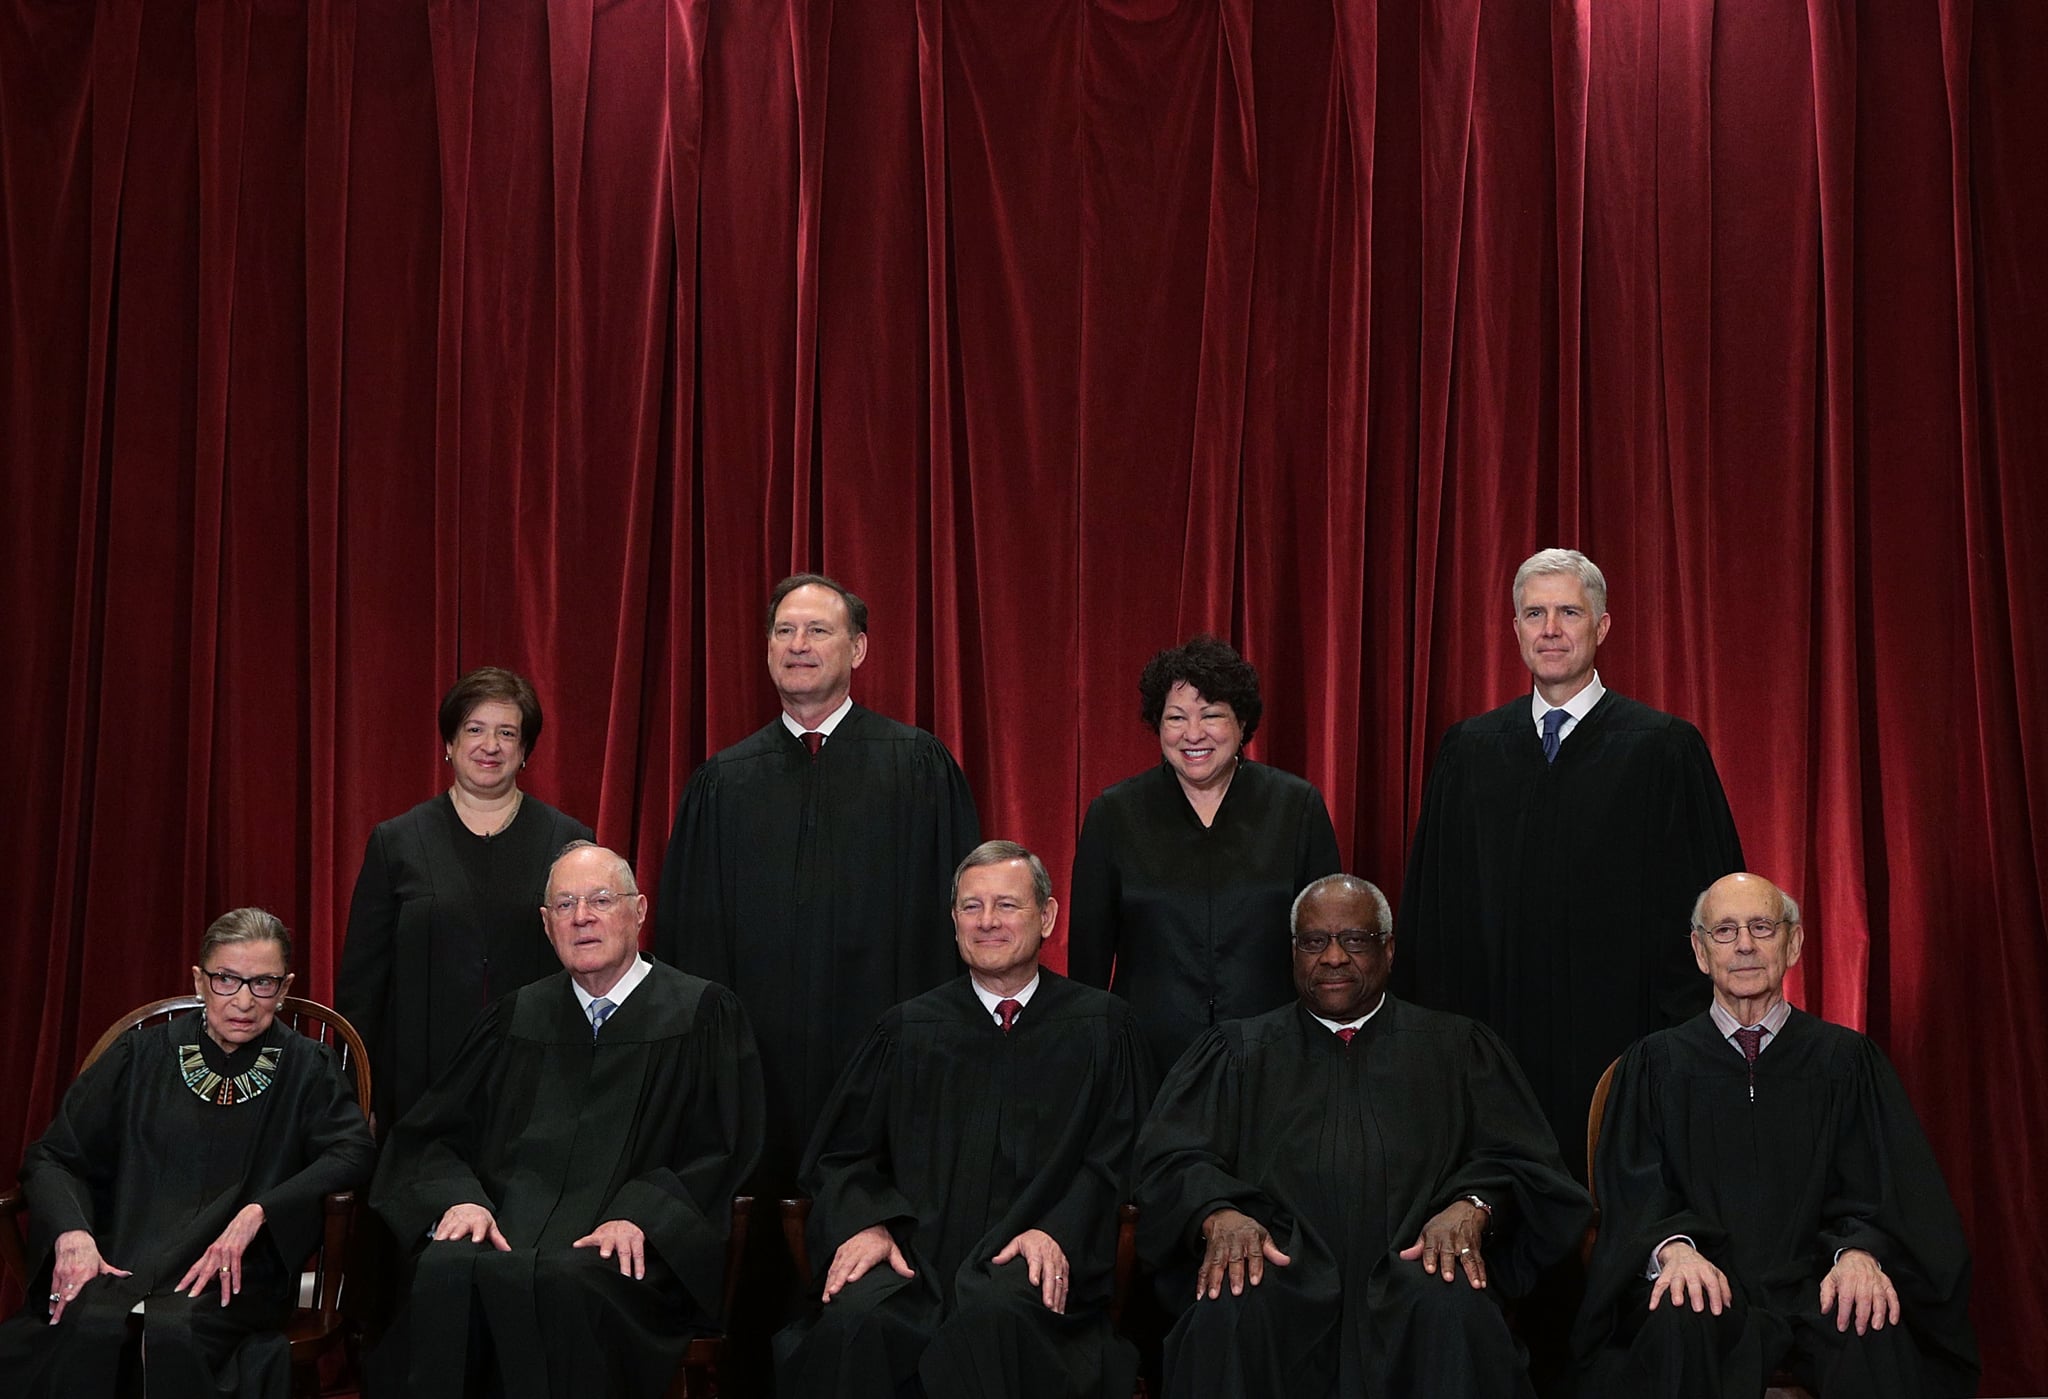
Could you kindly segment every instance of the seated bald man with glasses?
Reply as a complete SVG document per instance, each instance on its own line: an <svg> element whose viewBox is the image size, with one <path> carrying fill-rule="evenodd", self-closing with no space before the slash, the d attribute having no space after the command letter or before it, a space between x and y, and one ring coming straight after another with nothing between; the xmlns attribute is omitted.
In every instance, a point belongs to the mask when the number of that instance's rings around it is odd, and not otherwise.
<svg viewBox="0 0 2048 1399"><path fill-rule="evenodd" d="M374 1357L375 1392L438 1399L477 1392L526 1399L662 1395L692 1336L716 1325L731 1196L754 1166L763 1138L759 1065L748 1019L730 990L642 957L638 944L648 905L623 857L581 840L568 845L550 870L539 918L564 971L514 991L482 1012L445 1074L392 1130L370 1202L412 1254L404 1305Z"/></svg>
<svg viewBox="0 0 2048 1399"><path fill-rule="evenodd" d="M1783 978L1800 957L1804 932L1797 903L1766 879L1738 872L1712 883L1694 903L1691 940L1697 966L1713 983L1713 1003L1707 1013L1634 1044L1617 1065L1593 1173L1603 1218L1574 1343L1594 1396L1755 1396L1781 1366L1819 1395L1944 1396L1975 1394L1979 1363L1968 1318L1969 1256L1956 1213L1910 1103L1888 1061L1867 1037L1795 1010L1783 997Z"/></svg>

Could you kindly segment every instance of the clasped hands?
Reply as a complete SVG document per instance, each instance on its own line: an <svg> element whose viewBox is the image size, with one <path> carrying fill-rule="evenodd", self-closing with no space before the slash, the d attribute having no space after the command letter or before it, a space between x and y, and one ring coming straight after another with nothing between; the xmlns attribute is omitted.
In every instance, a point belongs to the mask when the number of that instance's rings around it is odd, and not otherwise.
<svg viewBox="0 0 2048 1399"><path fill-rule="evenodd" d="M1259 1286L1266 1266L1287 1267L1293 1259L1279 1249L1264 1226L1243 1212L1228 1207L1211 1212L1202 1225L1206 1251L1196 1276L1196 1300L1218 1298L1227 1280L1232 1296L1241 1295L1246 1285ZM1481 1244L1486 1221L1486 1213L1468 1201L1457 1200L1426 1222L1416 1240L1397 1256L1407 1261L1420 1260L1426 1273L1438 1274L1449 1284L1462 1264L1471 1287L1484 1288L1486 1276Z"/></svg>
<svg viewBox="0 0 2048 1399"><path fill-rule="evenodd" d="M621 1275L644 1281L646 1256L645 1233L638 1225L624 1219L614 1219L601 1224L588 1234L571 1242L573 1248L596 1248L603 1259L616 1258ZM477 1243L488 1243L498 1251L509 1251L511 1246L499 1228L490 1210L475 1203L462 1203L450 1207L436 1224L431 1236L434 1241L465 1240Z"/></svg>
<svg viewBox="0 0 2048 1399"><path fill-rule="evenodd" d="M829 1304L840 1291L884 1262L901 1277L910 1278L916 1275L886 1225L874 1224L854 1234L838 1247L829 1267L820 1300ZM989 1261L998 1266L1022 1257L1026 1262L1029 1283L1039 1289L1042 1303L1055 1314L1065 1313L1070 1285L1068 1259L1058 1242L1042 1230L1028 1229L1019 1234Z"/></svg>
<svg viewBox="0 0 2048 1399"><path fill-rule="evenodd" d="M1836 1312L1838 1332L1847 1332L1852 1322L1858 1335L1899 1322L1900 1308L1897 1291L1873 1255L1861 1249L1845 1249L1819 1284L1818 1307L1824 1317L1831 1309ZM1654 1311L1667 1296L1674 1306L1689 1306L1696 1312L1706 1310L1717 1316L1732 1303L1732 1291L1725 1274L1682 1238L1662 1245L1657 1254L1659 1273L1650 1293L1649 1309Z"/></svg>

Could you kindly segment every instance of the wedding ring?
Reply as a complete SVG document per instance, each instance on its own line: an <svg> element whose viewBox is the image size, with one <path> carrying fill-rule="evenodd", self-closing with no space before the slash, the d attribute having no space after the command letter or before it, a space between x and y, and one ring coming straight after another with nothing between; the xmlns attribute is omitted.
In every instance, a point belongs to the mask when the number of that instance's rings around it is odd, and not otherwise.
<svg viewBox="0 0 2048 1399"><path fill-rule="evenodd" d="M1464 1247L1459 1250L1460 1257L1471 1254L1471 1249L1468 1247Z"/></svg>

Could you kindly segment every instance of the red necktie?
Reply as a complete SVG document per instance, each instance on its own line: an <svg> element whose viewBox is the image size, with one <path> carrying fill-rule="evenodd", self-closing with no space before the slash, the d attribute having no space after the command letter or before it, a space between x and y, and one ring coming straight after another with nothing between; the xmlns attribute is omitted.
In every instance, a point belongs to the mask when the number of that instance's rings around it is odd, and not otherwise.
<svg viewBox="0 0 2048 1399"><path fill-rule="evenodd" d="M1334 1033L1344 1044L1350 1043L1357 1032L1357 1027L1339 1028Z"/></svg>
<svg viewBox="0 0 2048 1399"><path fill-rule="evenodd" d="M1760 1051L1761 1043L1766 1032L1761 1025L1753 1027L1740 1028L1734 1032L1732 1037L1744 1055L1749 1070L1749 1099L1754 1102L1754 1070Z"/></svg>
<svg viewBox="0 0 2048 1399"><path fill-rule="evenodd" d="M1017 1015L1022 1009L1021 1002L1015 999L1004 999L998 1003L996 1010L1000 1018L1001 1029L1006 1035L1010 1031Z"/></svg>
<svg viewBox="0 0 2048 1399"><path fill-rule="evenodd" d="M819 731L807 731L800 735L814 761L819 752L825 739L825 735Z"/></svg>

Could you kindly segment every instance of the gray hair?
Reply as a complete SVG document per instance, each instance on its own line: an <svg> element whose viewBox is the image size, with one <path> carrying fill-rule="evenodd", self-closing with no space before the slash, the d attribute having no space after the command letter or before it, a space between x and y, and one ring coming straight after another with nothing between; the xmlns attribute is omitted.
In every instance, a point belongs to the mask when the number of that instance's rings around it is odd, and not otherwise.
<svg viewBox="0 0 2048 1399"><path fill-rule="evenodd" d="M1519 615L1526 585L1530 579L1541 576L1564 575L1576 578L1585 589L1595 620L1607 611L1607 585L1601 570L1584 554L1576 550L1560 548L1547 548L1532 555L1520 565L1515 575L1512 592L1514 611Z"/></svg>
<svg viewBox="0 0 2048 1399"><path fill-rule="evenodd" d="M276 915L258 907L241 907L221 915L205 930L198 952L199 965L205 967L213 950L224 946L274 941L281 949L286 970L292 965L292 943L290 931Z"/></svg>
<svg viewBox="0 0 2048 1399"><path fill-rule="evenodd" d="M1779 921L1791 924L1801 924L1800 909L1793 897L1773 883L1771 884L1779 899ZM1690 929L1704 931L1703 917L1705 905L1713 886L1712 883L1696 897L1690 913Z"/></svg>
<svg viewBox="0 0 2048 1399"><path fill-rule="evenodd" d="M1333 889L1366 897L1374 906L1375 926L1370 931L1391 934L1394 929L1393 916L1387 899L1379 887L1364 879L1345 872L1322 877L1305 886L1297 895L1290 909L1288 927L1290 937L1298 930L1299 910L1312 894Z"/></svg>
<svg viewBox="0 0 2048 1399"><path fill-rule="evenodd" d="M567 843L562 847L549 867L548 878L544 888L544 896L552 887L553 869L566 857L580 850L593 849L611 857L616 866L614 894L637 895L640 891L629 862L616 852L593 841L580 838Z"/></svg>
<svg viewBox="0 0 2048 1399"><path fill-rule="evenodd" d="M1000 864L1015 860L1025 860L1031 873L1033 897L1038 907L1044 908L1052 898L1052 882L1046 868L1039 857L1017 842L1005 840L988 840L975 847L959 864L954 871L948 905L957 902L960 879L970 869Z"/></svg>

